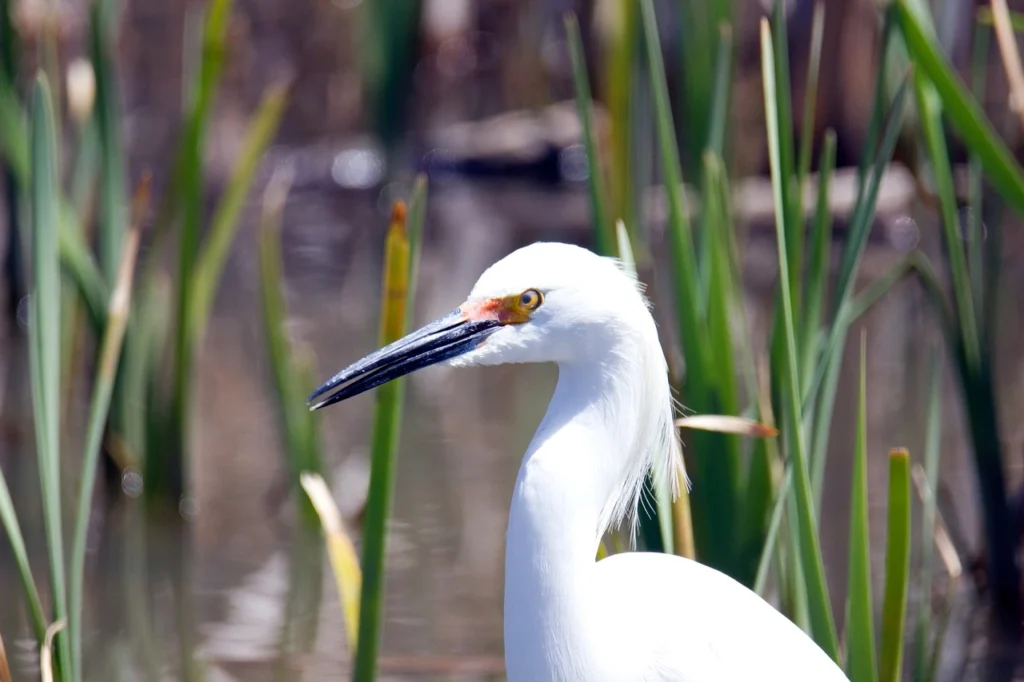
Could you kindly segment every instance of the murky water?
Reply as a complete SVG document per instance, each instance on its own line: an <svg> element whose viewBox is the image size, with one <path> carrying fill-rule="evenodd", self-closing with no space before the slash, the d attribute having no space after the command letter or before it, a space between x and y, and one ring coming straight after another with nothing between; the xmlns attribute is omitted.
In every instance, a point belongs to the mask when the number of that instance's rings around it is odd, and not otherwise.
<svg viewBox="0 0 1024 682"><path fill-rule="evenodd" d="M338 679L349 668L337 595L317 537L304 538L281 491L284 472L262 338L257 279L256 225L250 214L236 240L197 369L191 463L194 496L185 507L189 543L183 546L180 524L141 520L140 502L117 491L94 511L86 610L90 631L87 648L90 680L182 678L182 651L192 651L207 680ZM467 370L431 368L409 378L388 561L389 570L382 666L388 679L483 680L501 676L503 539L509 501L518 463L555 383L553 367L515 366ZM284 239L286 290L294 338L310 347L322 378L374 348L384 219L377 194L296 189L286 209ZM587 243L583 188L556 191L508 183L492 184L437 182L432 189L416 322L431 320L460 302L484 267L521 244L543 238ZM905 444L920 453L929 349L940 340L926 302L916 285L899 286L867 318L871 511L876 547L883 548L888 447ZM6 388L1 406L0 461L14 492L39 577L46 571L24 371L24 346L7 334L0 357ZM822 521L829 584L841 595L845 581L849 467L855 407L857 330L848 345L837 404ZM366 394L318 416L342 510L357 507L364 483L372 397ZM1007 293L1001 303L999 357L1001 399L1010 464L1019 479L1024 426L1015 416L1024 405L1024 361L1019 352L1024 305ZM952 375L943 384L943 476L960 526L972 542L976 535L973 476ZM766 327L775 273L772 235L754 234L744 265L750 321L757 335ZM32 669L32 656L19 641L21 608L17 579L5 548L0 554L0 627L20 679ZM901 254L881 238L870 245L864 263L865 279L883 273ZM1018 244L1006 248L1005 293L1024 287ZM662 263L655 295L669 301ZM657 311L667 338L673 337L664 303ZM953 665L964 652L952 641L947 654ZM875 576L882 575L881 550L876 555Z"/></svg>

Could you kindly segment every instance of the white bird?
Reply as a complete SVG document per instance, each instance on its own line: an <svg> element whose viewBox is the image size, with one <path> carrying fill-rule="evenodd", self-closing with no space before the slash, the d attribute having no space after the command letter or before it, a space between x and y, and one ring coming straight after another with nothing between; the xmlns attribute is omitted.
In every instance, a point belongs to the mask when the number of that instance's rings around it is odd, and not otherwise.
<svg viewBox="0 0 1024 682"><path fill-rule="evenodd" d="M551 361L558 365L558 380L550 405L521 463L512 499L506 541L504 613L504 638L507 678L510 682L741 681L831 682L847 679L838 666L798 627L751 590L721 572L689 559L662 553L624 552L596 561L599 541L611 526L635 521L641 488L648 470L677 482L683 466L666 363L649 306L637 281L616 262L576 246L539 242L513 252L484 271L466 301L454 311L344 369L310 395L310 403L337 388L341 389L312 406L322 408L424 367L440 363L458 367Z"/></svg>

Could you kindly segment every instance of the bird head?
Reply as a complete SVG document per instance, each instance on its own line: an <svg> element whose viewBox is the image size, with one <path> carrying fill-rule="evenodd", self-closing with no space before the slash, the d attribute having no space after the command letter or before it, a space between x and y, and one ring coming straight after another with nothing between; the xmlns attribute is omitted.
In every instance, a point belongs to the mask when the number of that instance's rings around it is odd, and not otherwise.
<svg viewBox="0 0 1024 682"><path fill-rule="evenodd" d="M345 368L309 395L313 410L328 406L430 365L464 366L546 362L567 363L584 361L612 346L618 336L654 333L655 344L657 336L646 302L635 280L612 259L600 257L581 247L556 243L537 243L518 249L492 265L480 277L467 298L455 310Z"/></svg>

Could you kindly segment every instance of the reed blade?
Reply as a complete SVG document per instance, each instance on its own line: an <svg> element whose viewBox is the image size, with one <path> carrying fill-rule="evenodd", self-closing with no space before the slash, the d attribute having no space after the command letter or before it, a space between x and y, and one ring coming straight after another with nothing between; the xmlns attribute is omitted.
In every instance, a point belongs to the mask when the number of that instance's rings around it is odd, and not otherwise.
<svg viewBox="0 0 1024 682"><path fill-rule="evenodd" d="M826 133L819 162L817 203L812 227L810 248L808 253L809 263L805 288L806 295L802 311L802 315L804 371L802 375L806 380L803 389L805 395L817 359L818 337L821 332L821 323L827 298L828 283L831 261L832 223L830 207L831 180L834 171L837 139L834 131L830 128ZM817 466L818 460L813 452L812 457L812 467Z"/></svg>
<svg viewBox="0 0 1024 682"><path fill-rule="evenodd" d="M992 321L989 313L991 297L985 288L989 278L984 266L985 244L983 221L984 202L983 177L983 170L976 154L971 154L969 160L969 199L970 205L968 251L968 263L975 308L980 317L979 333L982 343L986 343L986 337L991 333ZM984 100L987 89L988 58L990 42L989 30L979 20L975 26L972 56L972 90L979 99Z"/></svg>
<svg viewBox="0 0 1024 682"><path fill-rule="evenodd" d="M46 623L42 605L32 572L18 518L3 471L0 469L0 520L14 559L22 589L22 593L27 605L32 629L37 641L41 641L45 633Z"/></svg>
<svg viewBox="0 0 1024 682"><path fill-rule="evenodd" d="M773 0L771 26L774 95L772 104L777 121L775 125L777 139L780 189L781 193L783 226L786 231L787 258L792 267L789 273L788 293L792 310L797 311L801 309L802 289L800 276L803 259L805 229L801 196L802 188L796 184L798 180L795 156L793 132L792 97L790 82L789 51L785 0ZM796 350L800 352L799 343Z"/></svg>
<svg viewBox="0 0 1024 682"><path fill-rule="evenodd" d="M915 636L915 671L926 671L932 658L931 634L931 598L933 579L937 500L935 494L938 484L941 450L940 446L942 409L941 400L942 379L938 353L933 350L930 362L923 471L925 484L922 493L922 512L919 580L918 591L921 596Z"/></svg>
<svg viewBox="0 0 1024 682"><path fill-rule="evenodd" d="M825 6L821 0L816 0L813 12L806 87L803 108L799 152L797 165L798 171L798 192L802 193L802 189L810 171L811 159L815 128L821 55L824 33Z"/></svg>
<svg viewBox="0 0 1024 682"><path fill-rule="evenodd" d="M1024 212L1024 172L985 115L983 110L942 52L923 6L910 0L895 0L892 5L899 28L915 67L934 87L941 101L945 117L962 137L966 145L975 153L993 185L1016 212Z"/></svg>
<svg viewBox="0 0 1024 682"><path fill-rule="evenodd" d="M371 465L370 483L365 513L363 537L362 572L358 637L359 644L354 663L354 681L369 682L376 679L383 618L386 532L393 499L404 392L404 379L398 379L377 388L370 449ZM399 201L394 207L386 240L380 323L380 348L400 338L407 330L407 309L413 305L409 288L409 274L417 269L412 263L420 255L411 251L406 222L407 214L405 204ZM425 213L419 206L409 212L422 217Z"/></svg>
<svg viewBox="0 0 1024 682"><path fill-rule="evenodd" d="M209 233L197 258L192 285L192 312L191 321L192 343L198 344L202 338L227 256L238 228L240 215L265 152L276 135L283 112L288 100L289 84L277 83L268 87L257 111L251 119L239 157L235 164L225 190L214 211L210 224Z"/></svg>
<svg viewBox="0 0 1024 682"><path fill-rule="evenodd" d="M336 583L336 587L343 612L350 653L359 650L360 593L362 582L362 576L357 554L332 495L322 477L318 474L304 471L301 475L301 484L318 516L324 532L328 548L328 555Z"/></svg>
<svg viewBox="0 0 1024 682"><path fill-rule="evenodd" d="M407 229L410 253L415 257L410 256L408 282L408 292L407 297L410 302L406 307L406 318L405 323L407 328L412 328L413 321L414 307L411 302L415 300L418 282L419 265L420 259L418 255L422 250L423 239L427 213L427 203L429 182L426 173L419 173L414 181L409 204L409 215L407 223Z"/></svg>
<svg viewBox="0 0 1024 682"><path fill-rule="evenodd" d="M0 635L0 682L12 682L12 678L2 635Z"/></svg>
<svg viewBox="0 0 1024 682"><path fill-rule="evenodd" d="M710 362L716 371L708 376L715 398L714 411L726 415L738 415L741 410L738 382L737 343L734 332L735 319L745 314L733 268L730 236L733 228L726 203L729 197L724 165L711 151L705 153L702 174L704 181L704 242L706 246L708 284L706 288L705 321L707 331L716 342L708 345ZM708 559L743 582L749 582L754 568L740 566L738 547L741 537L741 504L724 502L741 499L744 484L742 443L737 436L718 433L704 433L693 441L700 449L698 467L701 484L692 494L702 516L715 514L714 545L720 548L717 556L709 553ZM701 411L712 412L708 407Z"/></svg>
<svg viewBox="0 0 1024 682"><path fill-rule="evenodd" d="M96 377L94 382L87 425L70 566L70 591L69 634L72 640L72 651L76 679L82 679L83 601L86 543L93 493L103 436L107 422L115 380L118 374L122 347L130 311L136 258L139 246L141 223L149 202L149 179L147 175L136 193L132 213L132 226L123 241L121 259L108 306L106 330L102 340Z"/></svg>
<svg viewBox="0 0 1024 682"><path fill-rule="evenodd" d="M306 371L299 365L299 357L287 334L287 308L281 288L283 279L280 247L282 218L287 197L294 175L290 167L275 170L263 194L259 247L261 308L264 331L269 358L270 379L276 401L279 431L292 490L298 491L303 473L323 473L323 460L316 423L308 409L304 405ZM298 498L300 517L310 525L316 524L316 511L304 495Z"/></svg>
<svg viewBox="0 0 1024 682"><path fill-rule="evenodd" d="M702 385L701 377L707 366L705 344L698 339L702 327L698 301L704 300L698 289L699 278L690 226L683 201L681 167L669 99L655 13L652 0L641 0L642 22L650 70L651 87L654 100L658 154L669 211L669 230L673 280L678 322L687 364L688 381L693 381L695 385Z"/></svg>
<svg viewBox="0 0 1024 682"><path fill-rule="evenodd" d="M911 546L910 477L909 452L904 449L893 449L889 456L889 489L885 584L881 628L879 660L879 682L898 682L901 678L907 596L909 585L910 553Z"/></svg>
<svg viewBox="0 0 1024 682"><path fill-rule="evenodd" d="M955 305L960 326L959 332L968 363L974 365L980 361L978 325L964 245L962 237L952 173L945 141L942 112L938 96L932 86L917 72L914 77L915 93L927 150L936 186L936 192L939 201L945 250L951 276Z"/></svg>
<svg viewBox="0 0 1024 682"><path fill-rule="evenodd" d="M207 7L202 34L202 58L187 99L188 114L180 154L172 181L182 217L178 249L178 270L175 312L175 339L173 363L173 391L166 445L160 448L160 453L151 453L152 461L147 463L145 480L149 494L159 493L169 500L177 500L183 492L186 478L184 453L187 441L189 408L191 401L191 380L195 333L192 328L193 275L199 253L200 231L202 219L204 168L202 151L204 147L206 129L215 92L223 67L232 0L212 0Z"/></svg>
<svg viewBox="0 0 1024 682"><path fill-rule="evenodd" d="M586 152L588 168L588 184L595 249L601 255L615 256L616 245L611 224L605 203L607 188L602 169L600 150L594 128L593 111L593 103L579 26L575 14L570 12L565 15L564 22L567 35L577 107L582 127L582 134Z"/></svg>
<svg viewBox="0 0 1024 682"><path fill-rule="evenodd" d="M67 593L60 483L61 473L60 440L60 272L58 239L59 201L56 135L50 88L45 75L38 74L32 92L30 113L31 187L30 193L31 233L34 274L29 339L33 409L42 500L51 578L53 620L60 621L67 616ZM71 680L73 671L68 637L62 636L57 639L57 668L62 680Z"/></svg>
<svg viewBox="0 0 1024 682"><path fill-rule="evenodd" d="M859 397L851 490L851 513L850 517L848 587L846 603L846 635L847 669L851 682L875 682L877 665L870 564L870 542L868 509L866 404L867 400L866 377L866 336L862 333L860 353Z"/></svg>
<svg viewBox="0 0 1024 682"><path fill-rule="evenodd" d="M124 152L121 136L121 103L116 70L116 0L94 0L91 9L90 34L91 57L96 78L96 106L95 113L100 141L99 234L99 262L105 280L112 286L117 276L123 253L122 245L127 227L124 210L126 203Z"/></svg>
<svg viewBox="0 0 1024 682"><path fill-rule="evenodd" d="M733 74L733 32L731 26L727 23L722 23L719 27L719 37L715 67L714 88L711 103L707 142L705 149L711 152L720 158L725 158L725 147L726 127L729 120L730 110L730 88L732 83L731 78Z"/></svg>
<svg viewBox="0 0 1024 682"><path fill-rule="evenodd" d="M839 661L839 651L833 616L825 579L820 547L817 538L817 525L805 455L805 436L802 430L797 359L794 325L793 298L789 289L790 277L785 220L783 186L787 179L781 174L779 120L775 106L778 96L775 86L775 71L771 30L766 19L761 20L761 46L767 131L771 166L779 265L779 278L781 289L783 334L786 376L783 394L787 445L792 459L797 529L801 556L801 564L806 582L811 629L814 639L833 660Z"/></svg>

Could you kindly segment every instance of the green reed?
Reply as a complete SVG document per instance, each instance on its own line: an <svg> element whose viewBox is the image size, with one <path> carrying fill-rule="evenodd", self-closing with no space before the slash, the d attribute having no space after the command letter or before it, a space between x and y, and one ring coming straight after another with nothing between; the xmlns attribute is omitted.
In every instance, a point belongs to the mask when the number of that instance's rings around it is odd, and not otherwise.
<svg viewBox="0 0 1024 682"><path fill-rule="evenodd" d="M205 231L202 207L204 134L226 53L231 0L212 0L202 13L201 48L185 81L193 85L183 119L183 139L169 189L162 196L150 251L137 282L133 280L140 227L147 219L144 201L128 205L123 120L116 55L118 6L115 0L93 0L88 10L88 67L95 79L95 99L68 91L69 113L76 134L58 136L57 93L50 94L52 78L42 75L57 63L47 58L25 102L18 82L17 26L8 22L10 5L2 3L3 67L0 72L0 156L13 187L12 228L31 267L24 283L33 297L29 338L33 417L47 540L51 614L44 613L7 483L0 471L0 518L14 556L34 636L42 646L50 619L67 627L53 630L53 674L61 680L82 680L82 637L86 617L82 594L88 567L85 546L99 457L111 458L117 467L139 467L152 500L163 497L175 508L186 489L184 467L194 350L201 341L227 253L237 231L241 210L265 152L275 135L288 97L288 82L271 83L249 125L242 151ZM76 373L93 366L83 437L84 450L78 480L70 563L65 562L64 507L60 484L68 459L60 447L74 401L61 399ZM162 265L169 246L167 235L178 227L178 278L170 277ZM69 172L62 172L58 138L71 141Z"/></svg>
<svg viewBox="0 0 1024 682"><path fill-rule="evenodd" d="M836 133L824 131L814 178L811 169L825 6L814 8L802 125L794 136L784 15L777 2L771 20L762 21L761 58L780 276L769 347L753 348L743 318L739 262L743 241L734 219L723 140L729 112L727 78L732 58L728 24L723 24L715 50L693 42L684 56L684 83L703 97L686 100L687 113L700 106L713 112L710 126L695 126L693 115L686 115L685 145L703 144L703 164L685 164L700 186L693 212L684 203L680 140L670 105L653 4L643 0L639 9L654 112L656 151L667 213L667 238L675 321L686 369L676 377L681 400L696 413L742 414L781 424L781 441L746 441L724 433L688 433L686 454L695 485L679 514L659 503L657 513L662 536L681 533L676 520L692 527L695 558L727 572L762 593L776 586L783 610L806 629L833 658L848 665L853 679L890 679L901 666L909 584L909 460L904 449L891 452L887 557L883 601L878 605L872 597L868 540L864 366L852 496L854 521L849 534L850 583L846 594L845 647L841 651L821 556L818 522L841 364L849 331L892 288L913 274L939 302L943 329L954 332L949 345L968 359L976 356L966 330L974 327L969 302L987 297L965 292L971 281L984 280L971 263L991 263L975 252L951 255L953 310L942 310L945 295L925 254L916 251L858 291L856 286L882 180L904 126L909 97L914 96L932 158L945 158L938 117L928 111L937 103L974 152L976 179L984 172L1012 204L1019 189L1019 169L920 24L924 15L907 1L884 8L882 56L854 206L842 245L833 244L830 190L836 155ZM931 643L909 662L920 679L930 679L940 635L929 632L928 606L922 604L918 635ZM622 220L625 207L639 205L642 187L621 180L623 169L613 169L617 195L610 216L595 211L594 222ZM885 56L894 40L905 40L914 70L888 89ZM611 100L613 159L631 159L621 120L637 108ZM624 33L613 46L612 77L631 72L623 60L636 57ZM954 193L942 177L937 190L949 224ZM930 436L926 450L929 476L937 476L937 446ZM593 169L602 152L593 139L585 139ZM812 178L818 186L810 208L802 198ZM579 58L573 64L577 84L587 82ZM614 77L607 91L621 97L626 90ZM876 640L874 617L881 608L881 637ZM689 69L717 76L706 84ZM980 403L990 419L994 414L992 400ZM678 542L663 547L690 555ZM588 90L577 86L577 99L588 99ZM835 255L840 265L833 278L830 264ZM931 528L920 540L931 543ZM924 513L935 516L933 502ZM928 409L931 425L937 408ZM570 48L577 42L570 29Z"/></svg>

